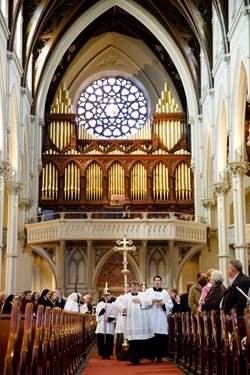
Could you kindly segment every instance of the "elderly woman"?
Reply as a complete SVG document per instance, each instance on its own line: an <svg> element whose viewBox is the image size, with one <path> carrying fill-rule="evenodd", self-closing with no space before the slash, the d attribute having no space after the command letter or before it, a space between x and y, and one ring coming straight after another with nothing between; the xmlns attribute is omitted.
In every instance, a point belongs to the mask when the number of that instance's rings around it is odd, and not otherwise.
<svg viewBox="0 0 250 375"><path fill-rule="evenodd" d="M218 314L220 310L220 303L223 296L224 292L226 289L224 285L223 286L223 281L224 281L222 273L218 270L213 270L211 274L211 277L210 282L212 285L210 289L205 298L204 302L201 307L202 312L203 311L208 311L215 310Z"/></svg>

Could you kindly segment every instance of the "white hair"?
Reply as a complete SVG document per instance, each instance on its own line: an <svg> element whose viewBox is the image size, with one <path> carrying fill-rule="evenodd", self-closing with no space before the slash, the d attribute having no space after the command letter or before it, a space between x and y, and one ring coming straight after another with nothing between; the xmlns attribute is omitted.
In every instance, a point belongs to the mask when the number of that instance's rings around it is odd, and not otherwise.
<svg viewBox="0 0 250 375"><path fill-rule="evenodd" d="M224 279L223 275L222 275L221 271L217 270L213 270L211 274L211 279L215 282L219 281L223 283Z"/></svg>

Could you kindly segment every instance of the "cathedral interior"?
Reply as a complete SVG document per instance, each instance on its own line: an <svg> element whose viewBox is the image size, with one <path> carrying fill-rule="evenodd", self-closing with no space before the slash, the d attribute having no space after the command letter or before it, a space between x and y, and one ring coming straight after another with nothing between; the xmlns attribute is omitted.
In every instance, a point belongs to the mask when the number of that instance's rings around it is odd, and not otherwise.
<svg viewBox="0 0 250 375"><path fill-rule="evenodd" d="M240 34L249 21L249 1L157 0L59 0L19 0L5 1L1 4L1 39L0 80L2 88L0 159L0 207L1 290L15 291L29 289L36 290L60 288L66 295L76 288L83 293L90 293L97 301L106 282L116 296L124 289L124 267L128 267L128 277L151 285L154 275L161 274L165 288L177 287L184 293L187 282L196 279L196 274L212 267L220 269L226 277L226 263L232 256L240 259L248 272L248 230L250 197L249 168L250 148L249 59ZM122 245L118 251L113 251L118 241ZM25 280L19 276L24 271L27 275Z"/></svg>

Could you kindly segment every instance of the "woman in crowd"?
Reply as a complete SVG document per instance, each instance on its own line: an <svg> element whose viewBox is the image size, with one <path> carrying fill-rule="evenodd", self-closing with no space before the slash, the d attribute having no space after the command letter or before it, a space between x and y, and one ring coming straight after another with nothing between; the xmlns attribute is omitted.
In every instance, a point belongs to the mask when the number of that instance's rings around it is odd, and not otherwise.
<svg viewBox="0 0 250 375"><path fill-rule="evenodd" d="M40 293L38 292L33 292L32 294L31 301L33 304L33 313L36 314L37 312L38 300L40 296Z"/></svg>
<svg viewBox="0 0 250 375"><path fill-rule="evenodd" d="M44 310L48 305L51 308L55 307L54 306L51 300L50 299L51 294L49 289L44 289L41 295L38 300L38 305L42 305L44 306Z"/></svg>
<svg viewBox="0 0 250 375"><path fill-rule="evenodd" d="M74 292L68 296L67 301L64 307L64 310L70 311L79 312L80 303L81 295L80 293Z"/></svg>
<svg viewBox="0 0 250 375"><path fill-rule="evenodd" d="M2 314L11 314L12 307L14 296L14 294L10 294L7 298L4 305L2 310Z"/></svg>
<svg viewBox="0 0 250 375"><path fill-rule="evenodd" d="M211 287L205 298L204 302L201 307L202 312L203 311L210 311L215 310L218 316L219 316L220 307L220 303L223 296L224 292L226 289L224 285L223 284L224 279L222 273L218 270L213 270L211 274L210 282L212 286Z"/></svg>

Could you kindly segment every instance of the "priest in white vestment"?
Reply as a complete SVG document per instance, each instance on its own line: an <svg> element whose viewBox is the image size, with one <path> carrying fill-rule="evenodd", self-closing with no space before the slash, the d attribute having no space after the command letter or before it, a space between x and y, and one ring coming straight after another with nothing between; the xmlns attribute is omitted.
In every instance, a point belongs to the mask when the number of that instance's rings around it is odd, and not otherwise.
<svg viewBox="0 0 250 375"><path fill-rule="evenodd" d="M149 358L150 353L148 353L150 345L150 339L154 336L153 327L150 315L150 308L152 307L152 303L146 297L145 292L139 292L139 283L134 280L129 283L130 292L125 294L121 299L121 303L120 304L122 316L124 320L123 322L124 336L128 341L129 345L129 361L135 365L140 364L140 358Z"/></svg>
<svg viewBox="0 0 250 375"><path fill-rule="evenodd" d="M161 276L157 275L153 279L154 287L147 289L145 293L152 304L152 309L150 310L151 318L155 335L153 339L153 354L157 362L162 362L162 358L168 356L168 325L167 318L168 320L168 315L173 307L173 303L171 298L168 292L161 287L162 283L162 279Z"/></svg>

